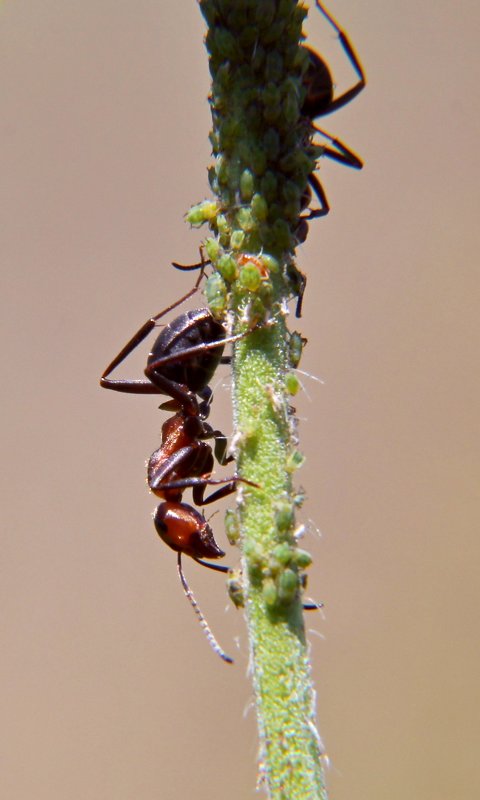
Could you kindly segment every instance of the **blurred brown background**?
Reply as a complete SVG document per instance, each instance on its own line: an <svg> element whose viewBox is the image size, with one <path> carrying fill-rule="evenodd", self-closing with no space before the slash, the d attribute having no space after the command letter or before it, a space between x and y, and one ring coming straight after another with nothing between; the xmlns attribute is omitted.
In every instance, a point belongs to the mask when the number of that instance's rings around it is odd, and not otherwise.
<svg viewBox="0 0 480 800"><path fill-rule="evenodd" d="M227 606L222 579L188 563L188 577L220 641L237 659L229 668L211 653L178 584L174 555L157 540L149 515L155 504L144 485L144 461L158 443L162 415L151 398L124 397L98 389L99 373L140 323L191 287L190 277L173 272L168 262L195 260L201 233L189 230L182 218L189 205L208 196L208 74L201 16L195 3L107 0L4 2L0 10L0 35L3 403L2 534L2 796L9 800L147 800L253 798L257 749L242 616ZM410 2L332 0L330 8L350 33L370 79L364 96L326 120L325 125L366 159L363 174L326 162L320 172L333 209L328 219L314 223L298 260L309 281L300 329L310 339L301 368L326 381L323 386L307 377L298 405L307 464L297 478L310 496L302 518L310 527L304 545L315 553L309 592L326 603L325 617L309 615L320 725L331 763L328 778L332 800L467 800L480 791L479 767L478 386L478 52L480 9L475 0ZM311 43L328 57L340 90L355 78L331 30L313 8L306 29ZM229 431L227 370L217 389L212 420ZM124 374L140 376L146 349L131 360ZM218 541L224 543L222 513L213 520Z"/></svg>

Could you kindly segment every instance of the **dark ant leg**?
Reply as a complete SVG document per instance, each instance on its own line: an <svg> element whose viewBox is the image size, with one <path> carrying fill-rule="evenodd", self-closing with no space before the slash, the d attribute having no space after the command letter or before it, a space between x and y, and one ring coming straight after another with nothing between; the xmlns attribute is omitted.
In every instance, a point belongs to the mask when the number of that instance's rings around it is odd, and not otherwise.
<svg viewBox="0 0 480 800"><path fill-rule="evenodd" d="M296 318L301 318L302 314L302 310L304 294L305 293L306 285L307 280L305 274L301 273L301 280L297 300L296 306L295 313Z"/></svg>
<svg viewBox="0 0 480 800"><path fill-rule="evenodd" d="M324 607L324 603L322 602L318 602L320 603L304 603L303 606L303 610L308 611L312 610L316 610L316 611L320 610Z"/></svg>
<svg viewBox="0 0 480 800"><path fill-rule="evenodd" d="M308 220L324 216L328 214L330 210L330 207L324 190L320 182L313 172L308 177L308 181L314 192L320 204L320 208L316 209L310 209L308 214L301 216L300 219ZM297 318L302 315L300 314L296 313Z"/></svg>
<svg viewBox="0 0 480 800"><path fill-rule="evenodd" d="M234 460L234 455L226 455L228 439L220 430L215 430L205 422L204 427L204 432L199 437L201 440L214 439L214 451L215 457L218 463L223 466Z"/></svg>
<svg viewBox="0 0 480 800"><path fill-rule="evenodd" d="M139 380L113 380L102 376L100 383L101 387L123 393L142 394L164 394L168 395L176 401L189 413L196 416L199 412L199 408L197 400L194 394L187 389L184 385L169 380L159 375L155 375L156 384L149 380L145 381Z"/></svg>
<svg viewBox="0 0 480 800"><path fill-rule="evenodd" d="M201 262L190 265L183 265L176 262L171 262L172 266L178 270L187 271L191 271L202 268L202 271L204 267L211 264L211 259L204 259L204 246L200 244L199 251Z"/></svg>
<svg viewBox="0 0 480 800"><path fill-rule="evenodd" d="M233 479L224 479L229 482L214 492L206 498L203 497L205 488L206 487L194 487L192 494L195 504L204 506L230 495L236 491L236 486L238 482L247 483L245 484L259 488L258 484L254 484L246 479L241 479L237 477L233 477ZM220 480L209 482L208 486L214 483L220 483ZM197 494L196 490L197 488L200 490Z"/></svg>
<svg viewBox="0 0 480 800"><path fill-rule="evenodd" d="M228 478L220 479L214 479L200 476L181 478L177 480L163 482L159 480L154 487L150 484L150 488L155 488L156 491L173 491L178 490L182 491L188 488L192 488L193 499L196 505L203 506L207 505L231 494L235 492L236 484L240 482L257 489L260 488L258 484L238 476L232 476ZM212 485L222 485L222 487L214 492L206 498L204 497L205 487Z"/></svg>
<svg viewBox="0 0 480 800"><path fill-rule="evenodd" d="M319 133L329 140L338 150L327 147L325 147L320 157L327 157L337 162L356 169L362 169L363 163L357 155L343 144L340 140L336 139L325 131L314 126L315 131ZM314 192L320 204L320 208L316 209L311 209L308 214L300 217L300 219L307 219L307 220L324 216L328 214L330 209L326 194L320 182L313 172L308 176L308 181Z"/></svg>
<svg viewBox="0 0 480 800"><path fill-rule="evenodd" d="M227 447L228 441L224 434L219 431L214 431L214 442L215 440L214 451L215 457L218 462L222 467L235 460L234 455L227 455Z"/></svg>
<svg viewBox="0 0 480 800"><path fill-rule="evenodd" d="M322 4L319 0L315 0L318 9L337 32L342 47L360 80L354 86L332 101L320 114L311 116L322 116L333 112L339 108L347 104L357 96L362 91L366 84L366 77L362 66L349 40L347 35L341 28L333 17Z"/></svg>
<svg viewBox="0 0 480 800"><path fill-rule="evenodd" d="M221 659L227 663L233 663L233 659L225 653L217 641L204 616L187 582L182 569L181 557L181 553L178 551L177 560L177 567L181 583L185 593L196 615L210 645L214 651Z"/></svg>
<svg viewBox="0 0 480 800"><path fill-rule="evenodd" d="M297 301L295 315L299 319L302 314L303 299L307 280L305 274L298 269L292 261L287 264L287 275L293 295L297 297ZM310 217L299 218L302 219L306 219Z"/></svg>
<svg viewBox="0 0 480 800"><path fill-rule="evenodd" d="M314 130L329 140L337 149L335 151L331 148L325 147L320 157L321 158L325 156L340 163L355 169L363 169L363 163L359 157L350 149L339 140L332 136L324 130L313 125Z"/></svg>
<svg viewBox="0 0 480 800"><path fill-rule="evenodd" d="M171 265L175 268L182 271L193 271L209 265L212 262L208 259L191 265L183 265L176 262L171 262Z"/></svg>

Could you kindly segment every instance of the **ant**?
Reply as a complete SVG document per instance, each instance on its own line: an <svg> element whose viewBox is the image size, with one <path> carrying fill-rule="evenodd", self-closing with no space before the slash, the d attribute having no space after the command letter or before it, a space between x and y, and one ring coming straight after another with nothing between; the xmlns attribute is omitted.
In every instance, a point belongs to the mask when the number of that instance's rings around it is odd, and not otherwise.
<svg viewBox="0 0 480 800"><path fill-rule="evenodd" d="M337 33L342 47L359 79L357 83L338 97L334 97L334 85L331 73L325 60L316 52L307 46L303 46L309 56L309 64L303 80L306 94L301 111L303 116L309 121L311 129L329 141L332 147L325 146L321 155L355 169L360 169L364 166L360 158L344 144L321 128L316 127L313 123L318 118L334 112L354 99L366 86L366 77L362 66L345 31L343 31L332 15L319 0L315 0L316 6ZM300 243L305 240L308 230L305 220L323 216L329 213L330 208L324 189L313 171L308 178L309 186L304 194L302 205L304 209L308 207L313 191L321 206L317 209L310 209L308 215L301 217L297 232L297 238Z"/></svg>
<svg viewBox="0 0 480 800"><path fill-rule="evenodd" d="M159 537L177 553L178 572L185 592L213 649L227 663L233 662L216 641L188 585L182 570L181 558L182 552L208 568L228 573L229 567L207 563L203 558L220 558L226 554L216 544L211 527L195 508L181 501L184 490L192 487L193 500L198 505L205 505L233 493L239 480L253 487L257 485L236 476L224 479L211 479L215 457L221 465L229 463L234 458L226 455L226 437L207 423L212 392L208 385L219 363L230 363L230 357L223 356L224 345L246 335L227 336L224 326L213 317L207 307L182 313L165 327L154 341L144 372L147 380L114 380L109 376L151 332L159 319L189 298L197 291L203 275L203 269L194 288L179 300L145 322L103 372L100 381L102 387L120 392L146 394L167 394L171 399L159 407L176 413L163 424L161 445L150 457L147 470L148 485L153 493L163 500L154 513L154 523ZM224 484L208 497L204 497L206 486ZM215 444L213 449L206 439L213 439Z"/></svg>

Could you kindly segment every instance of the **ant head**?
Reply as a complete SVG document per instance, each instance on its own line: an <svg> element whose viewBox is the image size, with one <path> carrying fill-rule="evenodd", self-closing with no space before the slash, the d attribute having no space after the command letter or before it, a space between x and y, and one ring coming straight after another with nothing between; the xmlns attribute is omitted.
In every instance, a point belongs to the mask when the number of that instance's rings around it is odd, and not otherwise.
<svg viewBox="0 0 480 800"><path fill-rule="evenodd" d="M215 542L212 530L201 513L191 506L180 502L165 502L158 506L154 514L154 524L158 534L165 543L174 550L194 558L222 558L225 554Z"/></svg>

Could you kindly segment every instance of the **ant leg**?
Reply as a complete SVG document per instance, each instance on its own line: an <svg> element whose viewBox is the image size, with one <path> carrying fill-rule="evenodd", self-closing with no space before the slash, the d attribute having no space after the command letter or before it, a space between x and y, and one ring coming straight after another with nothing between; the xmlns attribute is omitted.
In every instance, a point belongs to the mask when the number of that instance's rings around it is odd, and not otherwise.
<svg viewBox="0 0 480 800"><path fill-rule="evenodd" d="M193 496L195 504L204 506L230 495L235 492L237 483L242 483L248 486L259 489L261 488L259 484L244 478L235 475L230 478L222 479L210 479L206 480L201 490L196 493L196 487L193 488ZM214 492L206 498L204 498L204 490L207 485L214 485L217 484L227 484ZM200 481L198 485L200 488Z"/></svg>
<svg viewBox="0 0 480 800"><path fill-rule="evenodd" d="M217 641L204 616L187 582L182 569L181 558L181 554L179 551L177 558L177 566L178 572L185 594L190 602L209 643L215 653L227 663L233 663L233 659L225 653Z"/></svg>
<svg viewBox="0 0 480 800"><path fill-rule="evenodd" d="M177 401L185 412L191 415L196 416L200 416L199 405L194 393L184 385L169 379L157 373L155 376L155 384L157 389L157 393L168 395L175 401ZM169 363L173 360L180 360L180 358L168 358L160 359L156 362L154 362L145 369L145 373L148 379L150 372L154 372L149 368L153 365L155 370L160 362L165 363ZM128 389L121 389L120 387L119 391L131 391Z"/></svg>
<svg viewBox="0 0 480 800"><path fill-rule="evenodd" d="M107 367L102 374L100 381L100 385L105 388L123 392L145 394L160 393L156 387L148 381L129 381L112 379L108 377L136 348L150 333L154 328L157 321L162 317L184 302L197 292L203 273L203 269L193 288L181 298L154 316L147 320L127 343Z"/></svg>
<svg viewBox="0 0 480 800"><path fill-rule="evenodd" d="M301 278L300 283L296 306L295 313L296 318L301 318L302 314L302 310L304 294L305 293L306 285L307 280L305 274L300 273Z"/></svg>
<svg viewBox="0 0 480 800"><path fill-rule="evenodd" d="M328 214L330 210L330 207L324 190L320 182L313 172L308 177L308 182L312 188L317 198L320 205L319 209L310 209L308 215L299 218L307 220L324 216Z"/></svg>
<svg viewBox="0 0 480 800"><path fill-rule="evenodd" d="M325 147L320 157L326 156L340 163L355 169L363 169L363 163L358 156L338 139L332 136L324 130L317 127L313 126L314 131L322 135L332 143L336 149Z"/></svg>
<svg viewBox="0 0 480 800"><path fill-rule="evenodd" d="M233 455L226 456L228 439L220 430L214 430L209 424L204 424L204 432L200 437L202 440L207 439L214 439L214 450L215 458L222 467L235 459Z"/></svg>
<svg viewBox="0 0 480 800"><path fill-rule="evenodd" d="M332 26L338 34L341 45L349 60L359 78L359 82L330 103L326 109L316 116L320 116L331 113L347 104L357 96L362 91L366 84L366 77L362 66L346 33L344 32L330 13L319 0L315 0L318 9Z"/></svg>
<svg viewBox="0 0 480 800"><path fill-rule="evenodd" d="M303 610L309 611L312 610L316 610L316 611L320 610L324 607L324 603L322 602L318 602L320 603L304 603L303 606Z"/></svg>
<svg viewBox="0 0 480 800"><path fill-rule="evenodd" d="M104 388L124 393L157 395L162 394L168 395L190 414L195 415L199 413L198 403L194 393L191 392L183 385L167 379L160 375L155 375L156 384L149 380L117 380L102 376L99 384ZM163 404L160 407L162 408L168 404Z"/></svg>
<svg viewBox="0 0 480 800"><path fill-rule="evenodd" d="M215 440L214 451L215 457L219 464L223 466L235 460L233 455L227 455L227 447L228 441L225 435L218 431L213 431L214 442Z"/></svg>
<svg viewBox="0 0 480 800"><path fill-rule="evenodd" d="M233 494L236 490L236 485L239 480L237 477L232 479L226 479L228 482L219 489L214 492L205 499L204 496L205 486L201 487L197 487L201 490L196 494L196 486L193 490L193 496L194 502L198 505L206 505ZM246 482L252 485L251 482L243 481L241 482ZM216 483L220 483L220 481L216 481Z"/></svg>
<svg viewBox="0 0 480 800"><path fill-rule="evenodd" d="M176 262L171 262L172 266L177 269L184 271L191 271L202 268L202 272L204 267L212 263L210 259L205 260L204 255L204 246L200 244L199 251L201 262L190 265L183 265Z"/></svg>
<svg viewBox="0 0 480 800"><path fill-rule="evenodd" d="M193 271L209 265L212 262L208 259L191 265L183 265L176 262L171 262L171 265L175 268L182 271Z"/></svg>
<svg viewBox="0 0 480 800"><path fill-rule="evenodd" d="M297 296L297 300L295 314L296 318L301 318L303 301L307 280L306 275L299 270L291 260L287 265L287 275L291 288L293 296ZM301 218L299 219L306 219L310 217Z"/></svg>
<svg viewBox="0 0 480 800"><path fill-rule="evenodd" d="M156 481L153 487L149 480L149 487L158 491L173 491L177 490L181 492L188 488L192 488L193 499L196 505L200 506L204 506L216 501L233 493L236 488L236 484L240 482L257 489L260 488L258 484L243 478L237 476L221 479L213 479L208 477L196 476L191 476L171 481ZM211 485L222 485L221 487L206 498L204 497L205 487Z"/></svg>
<svg viewBox="0 0 480 800"><path fill-rule="evenodd" d="M321 157L325 156L340 163L355 169L362 169L363 163L357 155L343 144L340 140L336 139L323 130L314 126L315 131L319 133L332 142L337 150L325 146ZM321 206L317 209L310 209L309 214L299 218L307 220L324 216L329 213L330 208L326 194L320 182L313 171L308 177L308 182L312 188Z"/></svg>

